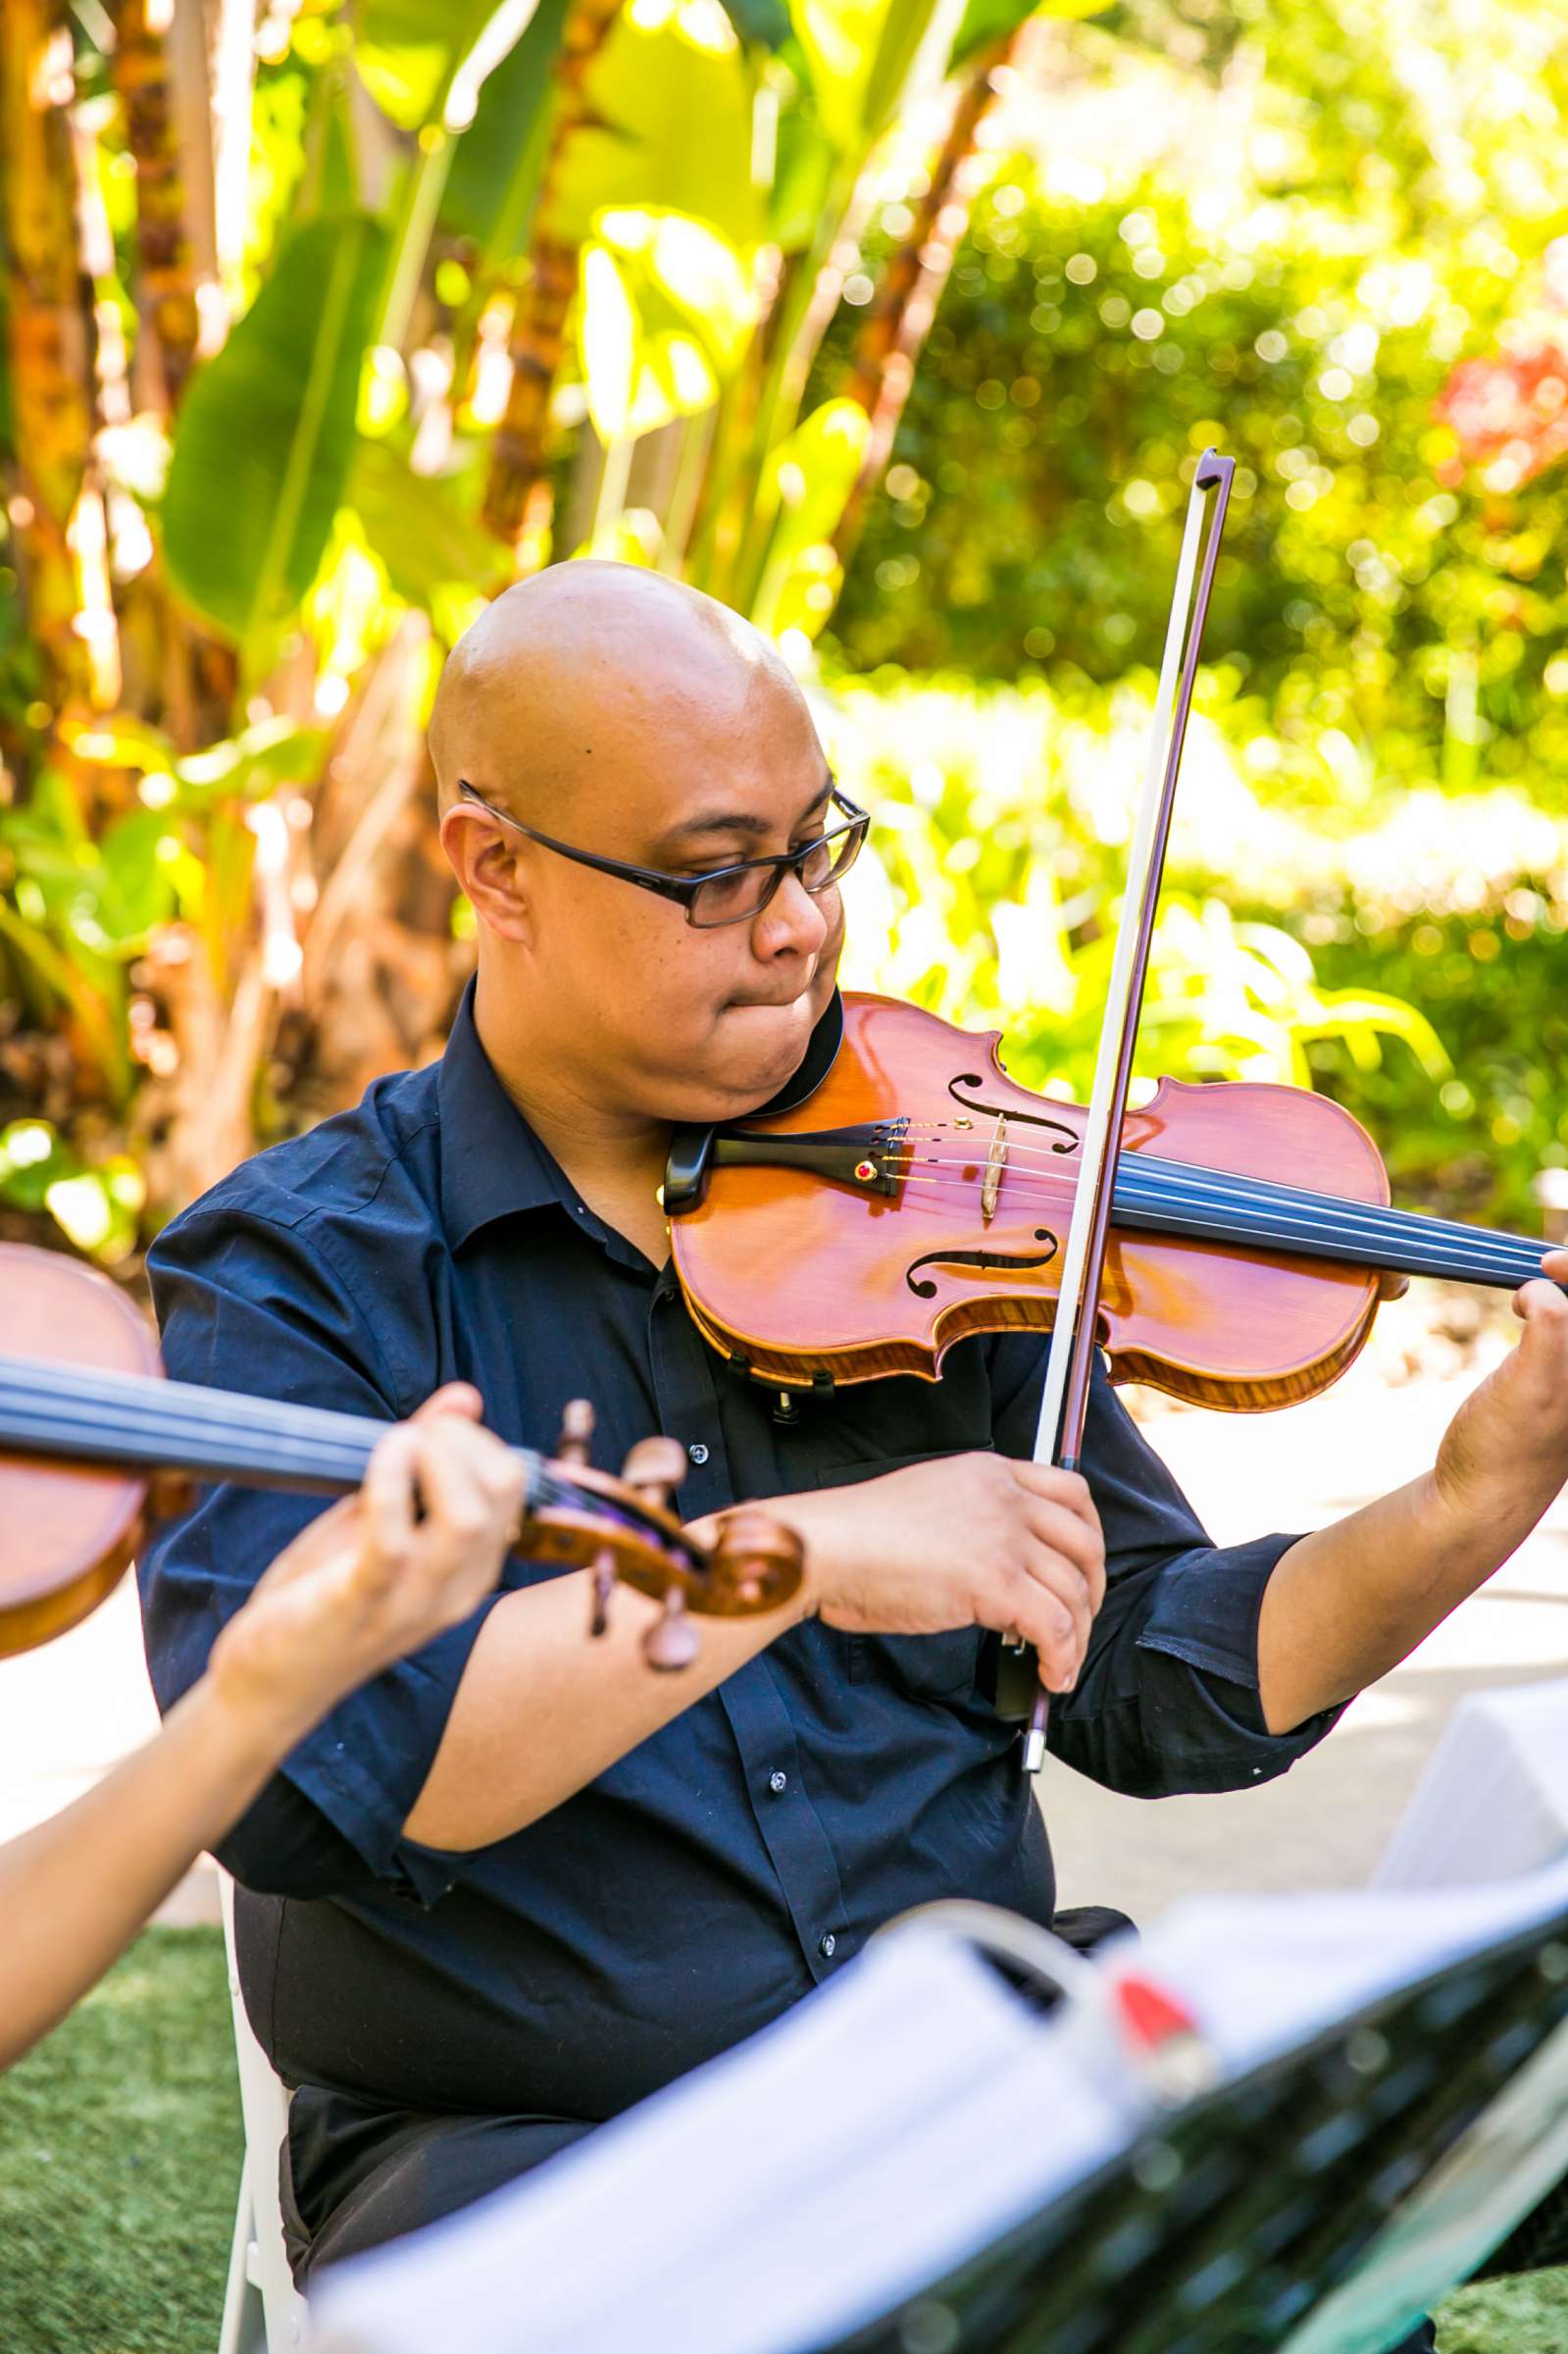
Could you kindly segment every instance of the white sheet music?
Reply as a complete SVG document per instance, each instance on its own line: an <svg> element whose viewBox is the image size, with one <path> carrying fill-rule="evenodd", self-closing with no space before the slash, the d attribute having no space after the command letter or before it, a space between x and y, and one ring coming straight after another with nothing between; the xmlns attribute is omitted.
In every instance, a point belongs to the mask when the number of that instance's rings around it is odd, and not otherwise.
<svg viewBox="0 0 1568 2354"><path fill-rule="evenodd" d="M1568 1850L1568 1681L1554 1679L1548 1683L1470 1694L1459 1701L1373 1877L1379 1889L1486 1883L1540 1868Z"/></svg>

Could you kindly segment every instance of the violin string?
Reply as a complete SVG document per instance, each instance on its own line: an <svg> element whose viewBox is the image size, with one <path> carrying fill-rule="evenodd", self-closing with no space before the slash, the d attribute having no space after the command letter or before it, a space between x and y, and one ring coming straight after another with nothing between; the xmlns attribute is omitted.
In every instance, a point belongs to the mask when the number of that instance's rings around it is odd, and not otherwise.
<svg viewBox="0 0 1568 2354"><path fill-rule="evenodd" d="M1123 1153L1118 1173L1139 1183L1139 1171L1197 1193L1201 1191L1218 1205L1228 1207L1241 1199L1273 1201L1334 1220L1360 1213L1377 1220L1379 1234L1400 1231L1421 1242L1440 1236L1461 1248L1468 1242L1486 1250L1497 1244L1540 1254L1530 1238L1491 1232L1379 1203L1359 1203L1337 1197L1226 1171L1208 1170L1134 1149ZM1071 1152L1022 1142L1015 1127L1007 1131L1006 1168L1022 1158L1056 1170L1071 1184ZM949 1136L952 1122L909 1123L900 1133ZM984 1170L984 1151L968 1146L961 1156Z"/></svg>
<svg viewBox="0 0 1568 2354"><path fill-rule="evenodd" d="M1534 1247L1529 1238L1491 1232L1380 1203L1366 1203L1236 1172L1208 1169L1198 1164L1171 1160L1138 1149L1129 1149L1120 1159L1119 1176L1138 1178L1139 1173L1192 1189L1215 1189L1211 1197L1226 1205L1244 1195L1250 1200L1270 1199L1331 1217L1361 1212L1379 1219L1385 1231L1390 1221L1400 1222L1419 1236L1441 1233L1449 1240L1472 1239L1482 1244L1506 1243L1528 1250ZM1058 1170L1071 1185L1070 1153L1020 1142L1016 1130L1008 1130L1005 1168L1023 1159ZM951 1123L909 1123L904 1135L923 1130L936 1136L950 1133ZM967 1147L960 1156L984 1170L984 1153Z"/></svg>
<svg viewBox="0 0 1568 2354"><path fill-rule="evenodd" d="M13 1440L29 1440L52 1452L84 1443L80 1408L90 1406L99 1417L85 1440L101 1439L149 1467L167 1463L177 1450L187 1458L180 1466L220 1473L227 1467L323 1479L348 1490L360 1485L372 1450L393 1424L314 1407L289 1406L144 1375L103 1373L27 1357L0 1358L0 1414ZM529 1477L528 1509L563 1506L608 1517L667 1544L666 1534L633 1510L567 1482L544 1469L546 1458L534 1450L514 1448Z"/></svg>
<svg viewBox="0 0 1568 2354"><path fill-rule="evenodd" d="M1405 1271L1442 1273L1452 1269L1484 1281L1514 1286L1539 1276L1542 1247L1523 1238L1479 1236L1461 1227L1453 1235L1426 1233L1418 1220L1402 1227L1396 1223L1401 1213L1385 1211L1382 1217L1327 1224L1292 1205L1264 1201L1253 1203L1215 1191L1165 1198L1155 1189L1133 1195L1119 1179L1116 1200L1124 1228L1135 1222L1129 1214L1141 1211L1157 1221L1163 1211L1173 1213L1172 1235L1183 1231L1176 1212L1212 1206L1229 1213L1237 1241L1251 1239L1289 1249L1292 1243L1307 1255L1333 1255L1338 1249L1366 1251L1371 1262ZM1062 1195L1004 1183L999 1199L1006 1195L1012 1207L1060 1203ZM972 1193L978 1180L926 1175L910 1170L904 1182L947 1185ZM1194 1239L1224 1242L1225 1237L1201 1236Z"/></svg>
<svg viewBox="0 0 1568 2354"><path fill-rule="evenodd" d="M1292 1243L1307 1255L1333 1255L1336 1247L1365 1249L1374 1263L1411 1272L1456 1272L1488 1283L1514 1286L1539 1275L1542 1246L1520 1237L1492 1236L1461 1226L1451 1227L1374 1204L1355 1214L1322 1197L1336 1216L1324 1220L1312 1198L1291 1200L1288 1194L1248 1193L1244 1186L1130 1187L1119 1171L1113 1213L1140 1210L1157 1218L1162 1210L1222 1210L1236 1222L1236 1239L1273 1243L1288 1251ZM1010 1208L1059 1204L1071 1187L1034 1188L1004 1179L997 1200L1007 1197ZM907 1184L945 1185L968 1193L978 1189L980 1175L928 1175L909 1167L901 1180Z"/></svg>
<svg viewBox="0 0 1568 2354"><path fill-rule="evenodd" d="M1125 1191L1130 1207L1137 1195L1139 1206L1156 1204L1164 1188L1173 1197L1221 1208L1277 1208L1293 1218L1316 1217L1329 1237L1354 1232L1366 1240L1397 1237L1422 1245L1437 1243L1462 1251L1469 1248L1488 1255L1515 1253L1538 1259L1544 1246L1525 1237L1498 1234L1376 1203L1362 1203L1222 1171L1211 1171L1143 1154L1129 1154L1118 1171L1118 1191ZM954 1161L939 1154L927 1155L934 1166L951 1167Z"/></svg>

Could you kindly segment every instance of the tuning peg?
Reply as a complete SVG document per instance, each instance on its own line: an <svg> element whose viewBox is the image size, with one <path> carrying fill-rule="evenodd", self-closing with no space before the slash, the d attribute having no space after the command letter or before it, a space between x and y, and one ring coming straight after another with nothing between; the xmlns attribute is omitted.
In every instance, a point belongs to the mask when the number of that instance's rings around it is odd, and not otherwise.
<svg viewBox="0 0 1568 2354"><path fill-rule="evenodd" d="M627 1456L622 1475L626 1484L635 1489L645 1502L657 1508L668 1509L674 1491L683 1474L687 1459L685 1451L677 1440L663 1436L651 1436L638 1441Z"/></svg>
<svg viewBox="0 0 1568 2354"><path fill-rule="evenodd" d="M673 1586L666 1592L662 1613L641 1639L644 1656L651 1667L662 1672L675 1672L690 1666L699 1654L699 1639L686 1611L684 1597L679 1586Z"/></svg>
<svg viewBox="0 0 1568 2354"><path fill-rule="evenodd" d="M555 1451L556 1458L564 1462L586 1466L590 1460L590 1445L595 1425L594 1408L587 1399L580 1398L569 1401L564 1410L560 1434Z"/></svg>
<svg viewBox="0 0 1568 2354"><path fill-rule="evenodd" d="M614 1589L616 1573L614 1553L606 1549L596 1555L591 1567L591 1585L592 1603L589 1631L592 1638L601 1638L608 1632L610 1600Z"/></svg>

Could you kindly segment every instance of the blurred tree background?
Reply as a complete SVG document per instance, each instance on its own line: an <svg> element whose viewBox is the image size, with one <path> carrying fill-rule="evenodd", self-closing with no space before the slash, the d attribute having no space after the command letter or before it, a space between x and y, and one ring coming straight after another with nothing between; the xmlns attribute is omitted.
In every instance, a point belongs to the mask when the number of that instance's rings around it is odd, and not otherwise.
<svg viewBox="0 0 1568 2354"><path fill-rule="evenodd" d="M775 631L810 686L842 780L880 818L854 879L850 977L1007 1031L1021 1077L1083 1088L1184 503L1196 452L1214 440L1240 462L1189 757L1140 1067L1325 1085L1373 1124L1406 1199L1530 1225L1537 1171L1568 1162L1568 650L1562 644L1568 386L1568 50L1530 0L1115 0L1111 7L920 0L4 0L0 21L4 370L0 370L0 1213L135 1276L150 1232L242 1154L355 1099L373 1076L438 1052L473 947L434 838L422 725L443 650L488 593L544 563L592 550L679 573Z"/></svg>

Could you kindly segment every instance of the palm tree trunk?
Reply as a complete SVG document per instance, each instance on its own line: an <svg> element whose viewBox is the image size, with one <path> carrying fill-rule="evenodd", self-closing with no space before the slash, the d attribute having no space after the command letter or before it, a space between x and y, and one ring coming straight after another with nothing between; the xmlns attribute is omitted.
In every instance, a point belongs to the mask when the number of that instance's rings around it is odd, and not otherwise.
<svg viewBox="0 0 1568 2354"><path fill-rule="evenodd" d="M65 0L7 0L0 12L0 171L3 175L9 357L18 484L11 510L26 580L26 609L45 663L45 691L53 712L91 702L91 676L86 644L74 626L79 603L76 566L69 536L88 466L92 436L91 300L78 250L75 202L76 179L68 111L75 98L72 41Z"/></svg>
<svg viewBox="0 0 1568 2354"><path fill-rule="evenodd" d="M959 87L947 134L909 232L892 254L857 336L844 395L858 403L873 422L859 476L835 535L835 548L845 567L861 535L870 499L888 462L921 349L969 221L974 189L969 184L981 128L995 99L991 78L1009 60L1028 29L1028 24L1002 36L975 55Z"/></svg>
<svg viewBox="0 0 1568 2354"><path fill-rule="evenodd" d="M197 284L212 272L203 268L192 228L193 189L188 185L189 140L180 134L190 109L180 107L171 36L175 22L167 8L156 9L146 0L122 0L113 74L124 114L126 141L136 169L136 239L144 325L156 339L157 372L168 408L173 411L196 356L200 331ZM194 26L180 29L202 33L199 5ZM196 0L180 0L187 12Z"/></svg>
<svg viewBox="0 0 1568 2354"><path fill-rule="evenodd" d="M545 466L550 397L564 350L566 325L578 281L579 247L540 231L531 243L530 279L519 293L510 344L512 375L508 400L492 445L482 509L483 523L516 551L519 572L536 570L547 552L552 501ZM535 219L547 221L551 190L566 141L584 119L583 81L590 64L604 43L622 0L573 0L566 18L555 68L557 92L549 154L540 179Z"/></svg>

